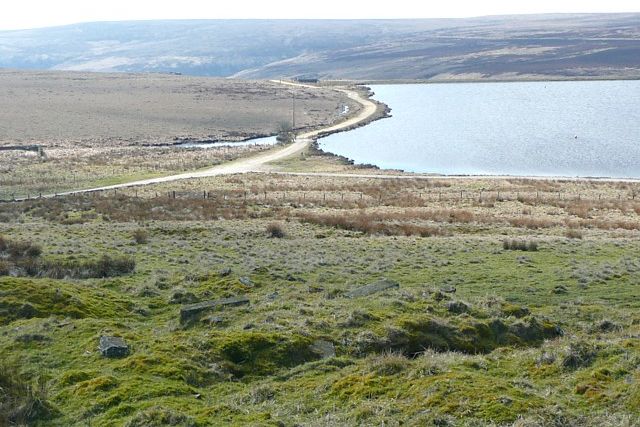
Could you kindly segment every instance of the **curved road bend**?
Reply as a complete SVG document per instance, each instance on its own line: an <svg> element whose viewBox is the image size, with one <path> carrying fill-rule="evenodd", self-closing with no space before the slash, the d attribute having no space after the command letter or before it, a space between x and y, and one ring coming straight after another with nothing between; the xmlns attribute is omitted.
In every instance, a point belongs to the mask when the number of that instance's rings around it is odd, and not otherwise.
<svg viewBox="0 0 640 427"><path fill-rule="evenodd" d="M265 164L293 156L305 150L318 135L341 130L360 124L370 118L377 110L377 105L368 99L362 97L355 91L342 88L334 88L334 90L344 93L351 99L362 105L362 109L354 116L337 124L297 135L293 143L283 147L278 147L256 155L239 159L203 170L155 178L133 181L114 185L67 191L54 194L43 195L42 197L52 197L56 195L67 195L147 185L187 179L244 173L265 171ZM315 88L314 86L288 82L279 82L288 85Z"/></svg>

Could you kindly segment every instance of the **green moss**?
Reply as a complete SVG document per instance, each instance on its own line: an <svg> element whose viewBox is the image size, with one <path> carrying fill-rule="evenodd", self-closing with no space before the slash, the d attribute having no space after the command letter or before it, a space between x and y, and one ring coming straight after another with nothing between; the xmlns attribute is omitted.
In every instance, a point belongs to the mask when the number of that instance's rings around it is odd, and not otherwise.
<svg viewBox="0 0 640 427"><path fill-rule="evenodd" d="M387 377L379 376L374 373L363 375L356 375L358 374L349 375L335 382L332 386L332 393L341 399L369 399L380 396L392 390L390 386L393 382Z"/></svg>
<svg viewBox="0 0 640 427"><path fill-rule="evenodd" d="M313 341L308 337L299 335L256 332L236 332L213 340L212 344L217 354L224 359L233 363L235 374L240 376L249 375L262 375L273 374L280 368L296 366L319 357L309 348Z"/></svg>
<svg viewBox="0 0 640 427"><path fill-rule="evenodd" d="M81 395L92 394L99 391L106 391L112 389L118 385L118 382L116 378L112 376L102 376L80 382L75 385L74 390L74 394Z"/></svg>
<svg viewBox="0 0 640 427"><path fill-rule="evenodd" d="M102 290L98 291L81 285L76 285L63 282L43 279L24 279L0 277L0 323L7 323L20 318L27 318L57 316L76 318L94 317L99 318L112 318L121 317L129 312L132 304L119 295Z"/></svg>
<svg viewBox="0 0 640 427"><path fill-rule="evenodd" d="M156 407L152 407L135 415L126 425L128 427L146 427L167 426L190 427L196 427L198 424L188 416L166 408Z"/></svg>
<svg viewBox="0 0 640 427"><path fill-rule="evenodd" d="M502 320L496 319L488 321L477 320L470 317L456 320L450 323L445 320L423 315L417 315L411 317L401 316L385 332L385 336L366 340L360 340L358 350L360 354L390 350L398 351L407 355L415 355L427 349L433 349L439 351L457 351L470 354L490 352L497 348L504 346L533 346L541 344L545 339L555 338L561 334L559 328L548 322L541 322L532 317L508 324Z"/></svg>
<svg viewBox="0 0 640 427"><path fill-rule="evenodd" d="M638 271L620 264L622 258L640 258L640 245L631 240L590 237L577 244L540 236L541 250L526 254L528 261L519 262L516 254L500 251L499 230L491 229L477 237L425 239L350 236L336 231L328 239L315 239L316 229L292 222L287 223L287 239L266 239L264 220L200 222L155 221L145 225L152 233L147 245L133 246L130 233L141 226L134 222L94 222L65 226L38 219L26 224L0 225L2 232L20 241L39 233L46 253L81 259L110 251L136 252L136 273L117 279L56 280L1 278L0 283L0 358L19 363L27 375L35 378L39 372L50 378L49 399L61 409L60 416L41 425L65 426L76 425L111 426L156 424L171 420L199 425L310 425L322 420L335 425L510 425L520 417L546 425L558 420L566 425L595 421L604 413L613 416L610 426L627 416L633 426L640 402L638 367L640 324L631 324L640 305L637 298ZM179 306L167 304L177 286L203 300L247 293L252 306L216 311L221 322L197 323L185 330L179 326ZM383 277L400 282L400 289L356 300L341 298L341 291ZM133 348L129 357L115 360L102 357L96 349L100 335L121 335ZM582 340L598 350L597 357L576 369L563 368L562 362L572 344ZM469 313L448 313L445 301L434 300L434 290L456 287L455 299L470 303ZM308 349L318 338L336 345L337 358L320 359ZM605 317L622 326L622 330L599 334L591 328ZM46 335L47 341L37 345L19 344L21 335ZM575 275L592 274L604 277L579 288ZM256 286L250 288L240 285L237 278L249 276ZM567 295L550 293L560 283L568 289ZM226 266L233 272L222 279L217 273ZM606 264L612 265L613 275L600 274ZM560 338L558 325L567 333Z"/></svg>
<svg viewBox="0 0 640 427"><path fill-rule="evenodd" d="M87 371L81 370L71 370L64 373L61 377L59 381L62 386L73 385L77 383L86 381L94 377L95 374Z"/></svg>

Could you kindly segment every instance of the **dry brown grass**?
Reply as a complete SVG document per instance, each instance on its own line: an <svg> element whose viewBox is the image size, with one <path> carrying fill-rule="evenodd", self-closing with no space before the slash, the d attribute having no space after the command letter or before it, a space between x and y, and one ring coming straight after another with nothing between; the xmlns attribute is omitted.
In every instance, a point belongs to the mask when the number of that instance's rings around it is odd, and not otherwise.
<svg viewBox="0 0 640 427"><path fill-rule="evenodd" d="M531 217L521 217L519 218L514 218L508 219L508 223L512 226L521 228L534 229L548 228L553 227L559 225L559 223L555 221L548 219L539 218Z"/></svg>
<svg viewBox="0 0 640 427"><path fill-rule="evenodd" d="M415 223L420 220L424 221L438 216L423 212L417 212L413 211L392 213L378 212L366 212L362 211L354 212L346 212L329 214L315 213L304 213L299 216L303 222L310 223L347 230L362 232L366 234L417 236L425 237L446 235L450 234L445 228L435 225L430 225Z"/></svg>
<svg viewBox="0 0 640 427"><path fill-rule="evenodd" d="M482 232L491 229L502 232L511 227L519 234L531 232L562 236L582 234L587 230L620 234L640 232L640 202L621 192L618 183L563 182L555 181L548 185L557 193L530 192L536 186L529 180L503 180L483 181L479 179L449 180L392 179L328 177L250 174L196 179L102 193L49 200L32 200L20 205L0 205L0 221L11 222L15 216L17 206L34 216L44 217L63 224L75 224L94 220L96 216L119 221L170 220L203 220L264 218L278 220L297 217L303 221L372 234L415 235L435 235ZM581 195L569 198L565 195L570 192Z"/></svg>

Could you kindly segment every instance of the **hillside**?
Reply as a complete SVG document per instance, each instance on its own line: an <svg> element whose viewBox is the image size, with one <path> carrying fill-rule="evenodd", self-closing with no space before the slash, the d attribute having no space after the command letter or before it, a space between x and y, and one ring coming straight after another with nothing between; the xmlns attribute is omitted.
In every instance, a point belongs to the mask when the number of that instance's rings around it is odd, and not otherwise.
<svg viewBox="0 0 640 427"><path fill-rule="evenodd" d="M23 31L0 32L0 67L92 71L172 72L196 75L253 78L312 76L327 78L374 79L529 78L536 75L556 78L589 77L640 77L640 14L612 14L608 15L544 15L488 17L469 19L423 20L286 20L164 21L93 23Z"/></svg>

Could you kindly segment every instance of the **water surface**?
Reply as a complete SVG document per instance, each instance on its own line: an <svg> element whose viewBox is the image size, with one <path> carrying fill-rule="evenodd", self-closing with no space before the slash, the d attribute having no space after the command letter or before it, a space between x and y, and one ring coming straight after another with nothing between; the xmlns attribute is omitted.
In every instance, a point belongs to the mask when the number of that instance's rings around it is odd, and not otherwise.
<svg viewBox="0 0 640 427"><path fill-rule="evenodd" d="M372 163L384 168L395 168L415 172L452 174L630 177L640 179L640 81L592 81L582 82L464 83L372 86L376 98L392 108L392 117L349 132L335 134L319 141L322 149L354 159L358 163Z"/></svg>
<svg viewBox="0 0 640 427"><path fill-rule="evenodd" d="M250 146L259 145L274 145L278 143L275 136L271 136L269 137L264 137L249 139L245 141L227 141L205 142L189 142L175 145L176 147L189 148L207 148L230 147Z"/></svg>

